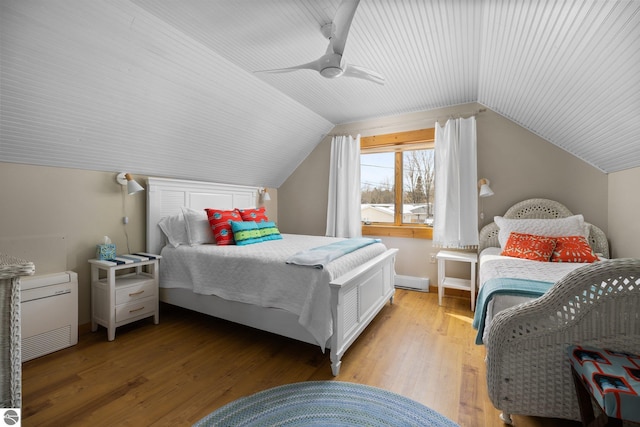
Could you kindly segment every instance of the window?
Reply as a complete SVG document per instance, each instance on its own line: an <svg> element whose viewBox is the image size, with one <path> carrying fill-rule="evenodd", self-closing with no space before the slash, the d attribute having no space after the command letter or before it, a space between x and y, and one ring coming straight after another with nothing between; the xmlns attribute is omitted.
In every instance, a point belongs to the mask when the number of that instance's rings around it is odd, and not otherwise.
<svg viewBox="0 0 640 427"><path fill-rule="evenodd" d="M367 153L365 152L361 154L361 202L362 206L361 213L363 223L367 224L372 223L394 223L395 199L395 153L391 152L379 153Z"/></svg>
<svg viewBox="0 0 640 427"><path fill-rule="evenodd" d="M363 235L386 235L390 236L431 238L432 234L434 189L434 152L433 148L434 128L421 130L361 138L361 194Z"/></svg>

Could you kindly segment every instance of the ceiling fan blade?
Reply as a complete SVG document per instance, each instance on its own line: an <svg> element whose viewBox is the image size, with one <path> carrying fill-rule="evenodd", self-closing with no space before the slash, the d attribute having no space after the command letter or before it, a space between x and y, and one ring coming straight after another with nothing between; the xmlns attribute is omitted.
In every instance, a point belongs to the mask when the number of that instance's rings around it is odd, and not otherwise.
<svg viewBox="0 0 640 427"><path fill-rule="evenodd" d="M343 0L336 12L333 22L330 40L330 46L334 54L335 53L341 55L343 54L351 24L360 0Z"/></svg>
<svg viewBox="0 0 640 427"><path fill-rule="evenodd" d="M342 76L347 77L351 77L363 79L371 81L380 85L384 85L385 79L382 75L372 70L367 69L356 65L347 64L343 73Z"/></svg>
<svg viewBox="0 0 640 427"><path fill-rule="evenodd" d="M312 70L320 72L321 68L321 58L314 61L308 63L290 67L280 69L260 70L254 72L258 73L262 72L267 73L284 73L289 72L306 69Z"/></svg>

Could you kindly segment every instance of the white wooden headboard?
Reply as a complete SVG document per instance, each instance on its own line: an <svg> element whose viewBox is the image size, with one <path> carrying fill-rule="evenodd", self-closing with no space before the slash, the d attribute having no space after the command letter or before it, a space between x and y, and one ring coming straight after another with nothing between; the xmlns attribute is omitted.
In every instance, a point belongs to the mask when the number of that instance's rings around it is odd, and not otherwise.
<svg viewBox="0 0 640 427"><path fill-rule="evenodd" d="M147 225L146 248L147 252L159 254L164 244L164 239L158 223L163 217L180 214L183 206L195 209L213 208L217 209L250 208L256 208L259 192L259 187L253 187L194 181L148 177L147 182Z"/></svg>

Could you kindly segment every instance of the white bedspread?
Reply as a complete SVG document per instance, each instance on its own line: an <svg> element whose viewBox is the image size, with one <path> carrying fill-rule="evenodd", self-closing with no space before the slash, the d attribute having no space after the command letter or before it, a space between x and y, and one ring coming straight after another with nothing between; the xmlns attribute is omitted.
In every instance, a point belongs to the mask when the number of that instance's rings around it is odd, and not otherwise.
<svg viewBox="0 0 640 427"><path fill-rule="evenodd" d="M490 279L500 277L526 279L541 281L553 282L557 281L571 271L587 264L579 263L543 262L504 256L500 256L501 248L490 247L483 250L480 256L479 266L479 280L480 286Z"/></svg>
<svg viewBox="0 0 640 427"><path fill-rule="evenodd" d="M479 281L480 287L489 280L495 278L508 278L525 279L555 283L571 271L587 264L581 263L568 263L544 262L501 256L501 249L496 247L490 247L483 250L479 259ZM485 340L490 329L491 321L495 314L503 310L532 300L531 297L511 295L496 295L488 302L485 318L485 324L483 334L483 341Z"/></svg>
<svg viewBox="0 0 640 427"><path fill-rule="evenodd" d="M186 288L203 295L215 295L225 299L266 307L284 309L299 316L299 323L309 331L323 349L333 330L331 313L329 282L384 252L387 248L381 243L372 244L334 260L323 269L286 264L286 259L300 251L329 244L342 239L318 236L283 234L283 239L242 246L231 245L227 246L208 245L169 247L163 248L160 266L160 286L167 288Z"/></svg>

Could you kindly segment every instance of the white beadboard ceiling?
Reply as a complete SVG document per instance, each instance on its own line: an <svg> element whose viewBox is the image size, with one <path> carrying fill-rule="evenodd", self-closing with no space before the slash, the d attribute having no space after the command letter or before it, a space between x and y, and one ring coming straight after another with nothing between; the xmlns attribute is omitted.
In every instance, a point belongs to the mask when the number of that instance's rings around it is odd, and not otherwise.
<svg viewBox="0 0 640 427"><path fill-rule="evenodd" d="M0 3L2 87L0 160L102 170L128 170L139 173L278 187L336 124L479 102L607 173L640 166L640 0L361 0L345 47L346 61L373 69L386 76L384 87L361 79L326 79L309 70L280 74L253 73L257 70L289 67L311 61L322 55L328 45L319 28L331 20L341 0L4 0Z"/></svg>

